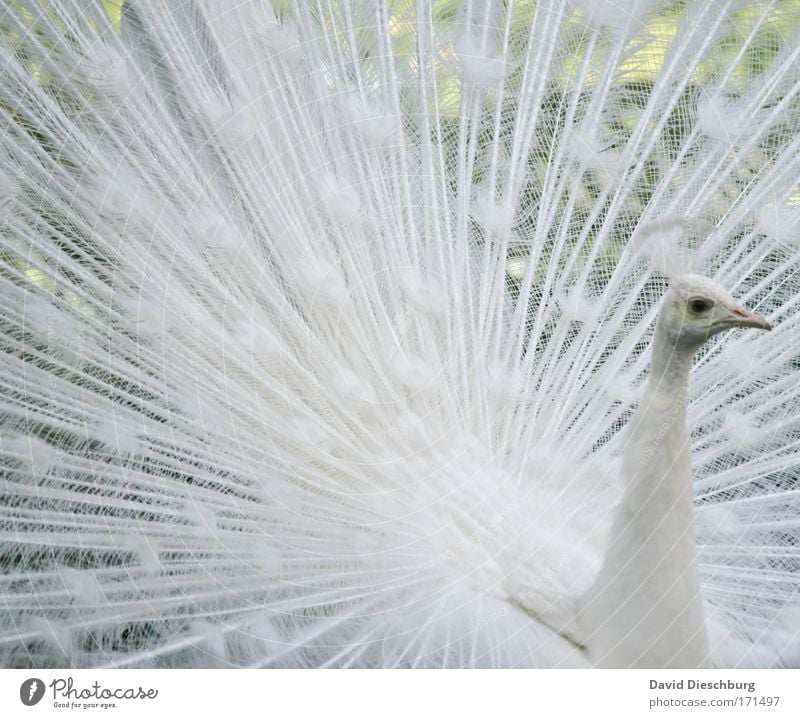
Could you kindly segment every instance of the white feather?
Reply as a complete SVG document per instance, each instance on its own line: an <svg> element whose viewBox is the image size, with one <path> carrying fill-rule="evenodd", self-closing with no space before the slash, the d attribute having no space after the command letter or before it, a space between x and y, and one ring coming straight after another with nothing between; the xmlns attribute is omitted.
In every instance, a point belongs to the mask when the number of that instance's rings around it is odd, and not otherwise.
<svg viewBox="0 0 800 718"><path fill-rule="evenodd" d="M700 350L692 368L686 411L697 541L684 552L699 577L708 643L721 666L800 666L795 614L800 583L799 367L800 273L797 232L800 66L796 11L784 3L543 0L535 3L338 0L298 3L127 0L118 23L80 0L19 0L4 10L0 57L0 231L1 439L4 498L0 499L0 664L20 668L99 666L585 666L597 660L577 621L578 601L598 578L624 488L622 458L632 416L647 386L654 326L667 282L690 270L708 275L775 325L770 334L716 337Z"/></svg>

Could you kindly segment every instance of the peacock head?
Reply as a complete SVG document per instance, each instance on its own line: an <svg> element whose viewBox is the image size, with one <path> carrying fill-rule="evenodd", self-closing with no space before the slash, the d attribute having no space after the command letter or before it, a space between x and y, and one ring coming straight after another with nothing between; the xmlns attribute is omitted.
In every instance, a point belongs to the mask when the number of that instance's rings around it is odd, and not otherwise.
<svg viewBox="0 0 800 718"><path fill-rule="evenodd" d="M665 298L659 322L661 328L675 345L695 349L711 336L726 329L752 327L771 331L772 327L766 318L742 308L725 289L709 278L700 275L688 274L679 277L673 281Z"/></svg>

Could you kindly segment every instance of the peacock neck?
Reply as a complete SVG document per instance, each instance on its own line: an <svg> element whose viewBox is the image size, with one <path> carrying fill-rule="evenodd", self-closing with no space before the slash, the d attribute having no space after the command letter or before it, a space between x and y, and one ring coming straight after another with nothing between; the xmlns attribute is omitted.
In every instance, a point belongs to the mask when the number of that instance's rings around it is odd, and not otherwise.
<svg viewBox="0 0 800 718"><path fill-rule="evenodd" d="M657 405L661 406L668 397L672 402L681 412L685 406L689 375L694 354L698 347L691 345L683 344L677 339L671 336L668 330L663 324L658 323L653 343L650 375L645 394L645 398L657 399ZM685 431L685 423L681 425Z"/></svg>
<svg viewBox="0 0 800 718"><path fill-rule="evenodd" d="M603 667L678 668L707 666L708 650L697 564L689 446L685 409L689 374L695 347L681 346L659 324L654 341L650 380L642 401L632 421L623 459L624 491L613 520L610 544L594 586L584 598L581 620L587 633L585 645L595 665Z"/></svg>

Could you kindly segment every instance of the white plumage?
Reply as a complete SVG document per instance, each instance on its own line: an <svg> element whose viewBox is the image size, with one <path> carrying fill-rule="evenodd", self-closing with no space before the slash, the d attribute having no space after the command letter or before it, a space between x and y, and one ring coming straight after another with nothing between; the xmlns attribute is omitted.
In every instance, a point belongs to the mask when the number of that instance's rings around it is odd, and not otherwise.
<svg viewBox="0 0 800 718"><path fill-rule="evenodd" d="M800 666L798 623L800 552L799 276L800 5L787 2L411 2L127 1L116 19L97 2L15 2L0 14L0 149L2 340L0 431L3 473L0 524L0 660L4 666ZM646 389L656 317L667 280L700 271L675 280L665 297L680 331L653 347L654 377L693 329L687 302L698 292L733 312L735 301L769 318L773 332L729 332L700 347L687 389L669 393L668 422L651 412L661 393ZM694 352L715 327L683 354L684 387ZM659 467L654 478L630 465ZM626 590L630 611L615 611Z"/></svg>
<svg viewBox="0 0 800 718"><path fill-rule="evenodd" d="M616 511L601 569L590 587L577 603L579 639L595 666L657 668L711 667L729 662L725 649L710 644L698 571L689 443L686 422L688 381L693 355L709 337L727 329L749 327L771 330L769 321L738 306L727 292L703 276L684 275L675 279L663 302L652 345L651 372L644 395L630 423L623 460L623 494Z"/></svg>

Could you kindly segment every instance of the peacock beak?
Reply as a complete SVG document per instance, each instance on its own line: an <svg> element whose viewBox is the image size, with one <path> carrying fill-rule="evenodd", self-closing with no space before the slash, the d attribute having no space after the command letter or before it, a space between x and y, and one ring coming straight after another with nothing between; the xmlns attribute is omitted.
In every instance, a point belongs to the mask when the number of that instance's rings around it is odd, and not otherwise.
<svg viewBox="0 0 800 718"><path fill-rule="evenodd" d="M768 320L764 317L737 306L732 310L734 326L741 327L752 327L765 330L771 330L772 326Z"/></svg>

